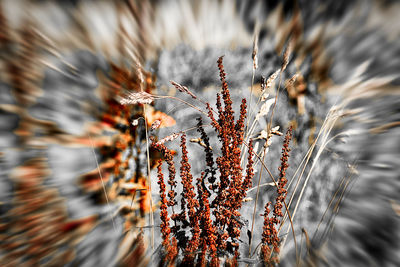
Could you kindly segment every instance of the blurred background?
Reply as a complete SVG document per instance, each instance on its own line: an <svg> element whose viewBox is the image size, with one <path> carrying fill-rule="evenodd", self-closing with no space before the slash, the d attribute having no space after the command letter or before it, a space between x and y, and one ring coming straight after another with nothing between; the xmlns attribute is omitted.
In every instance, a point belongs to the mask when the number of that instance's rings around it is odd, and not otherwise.
<svg viewBox="0 0 400 267"><path fill-rule="evenodd" d="M260 111L261 76L268 77L281 68L286 56L288 64L268 90L270 99L279 94L272 123L284 133L290 125L295 126L287 175L290 184L288 198L292 199L293 232L287 219L279 235L285 241L280 265L347 266L397 266L400 262L399 226L400 184L400 90L399 1L183 1L176 0L158 1L89 1L4 0L0 3L0 266L155 266L161 242L159 226L159 189L154 168L159 155L148 147L148 134L159 139L184 130L189 140L200 137L194 128L197 117L207 118L198 111L168 96L177 97L205 111L204 103L178 91L170 83L170 79L188 87L201 100L215 107L216 95L221 89L216 61L222 55L237 119L241 98L253 102L248 111L253 115ZM252 200L243 204L242 213L241 255L243 259L258 258L248 254L251 225L257 190L253 188L248 194ZM276 197L275 188L266 185L261 187L255 223L253 252L261 239L263 206ZM274 136L264 163L278 177L283 137ZM196 143L188 143L189 157L194 178L198 178L205 165L203 148ZM159 97L149 105L120 105L119 99L141 90ZM269 122L271 113L258 121L251 137L262 147L264 140L258 138ZM217 158L220 145L213 129L205 126ZM176 152L175 159L178 170L180 155L179 140L165 144ZM155 120L161 120L160 128L145 134ZM264 170L261 174L261 184L271 183ZM258 164L253 187L257 183L261 168ZM254 66L254 52L258 66Z"/></svg>

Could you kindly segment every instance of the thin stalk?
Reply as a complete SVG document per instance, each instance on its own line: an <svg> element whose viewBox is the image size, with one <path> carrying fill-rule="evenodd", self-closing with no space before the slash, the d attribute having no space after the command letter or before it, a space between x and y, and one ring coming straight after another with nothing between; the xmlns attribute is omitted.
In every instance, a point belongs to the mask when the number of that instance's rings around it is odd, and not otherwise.
<svg viewBox="0 0 400 267"><path fill-rule="evenodd" d="M270 183L265 183L260 185L259 187L268 186L274 186L276 185L272 182ZM246 191L246 195L247 194L254 190L255 189L257 189L257 187L254 187Z"/></svg>
<svg viewBox="0 0 400 267"><path fill-rule="evenodd" d="M200 112L206 116L208 116L208 114L201 110L197 107L191 104L186 101L176 97L170 96L156 96L160 99L164 99L167 98L176 100L181 102L195 109Z"/></svg>
<svg viewBox="0 0 400 267"><path fill-rule="evenodd" d="M91 146L94 158L96 163L100 178L101 178L102 186L103 190L106 200L108 206L110 210L110 215L115 232L117 232L117 231L113 217L111 212L111 208L108 197L105 186L101 171L99 165L94 149L94 146L93 141L89 132L88 134L91 144Z"/></svg>
<svg viewBox="0 0 400 267"><path fill-rule="evenodd" d="M272 123L275 110L278 98L280 91L280 87L282 76L282 72L280 72L279 75L279 81L276 96L275 94L275 99L271 113L271 116L269 122L267 126L267 131L269 135L270 132L272 127Z"/></svg>
<svg viewBox="0 0 400 267"><path fill-rule="evenodd" d="M154 221L153 204L152 196L151 192L152 192L151 186L150 171L150 161L148 137L148 134L147 119L145 115L145 124L146 142L146 150L147 164L148 180L150 196L149 200L150 204L150 225L154 225ZM154 232L154 228L151 228L151 245L153 253L154 251L154 238L155 234ZM144 114L146 114L146 105L143 105L143 110Z"/></svg>
<svg viewBox="0 0 400 267"><path fill-rule="evenodd" d="M323 131L325 133L324 134L321 148L318 151L314 161L302 187L300 194L294 209L292 218L293 220L295 216L300 202L304 193L306 187L313 171L315 167L322 152L327 144L327 139L338 117L337 115L333 116L331 112L325 120L324 124L317 137L317 139L319 138ZM282 248L284 247L287 237L288 236L286 235L282 243ZM315 144L317 140L313 143L315 148ZM288 228L286 234L290 231L289 230ZM282 254L282 249L281 251Z"/></svg>
<svg viewBox="0 0 400 267"><path fill-rule="evenodd" d="M249 108L250 112L252 111L251 109L252 105L252 101L253 97L252 98L253 92L254 81L255 75L255 69L253 66L252 73L251 87L250 94L250 100L248 110ZM247 129L248 127L249 121L248 119L246 126ZM251 113L250 116L249 117L253 116L252 115Z"/></svg>
<svg viewBox="0 0 400 267"><path fill-rule="evenodd" d="M253 114L252 113L251 106L252 108L252 99L254 82L255 72L258 67L258 60L257 56L258 52L258 42L260 25L258 20L257 20L254 27L253 40L253 46L252 59L253 63L252 74L251 86L250 97L249 111L250 110L249 116L250 114L249 118L251 118ZM246 126L247 129L249 121L248 119ZM247 139L246 143L248 141Z"/></svg>
<svg viewBox="0 0 400 267"><path fill-rule="evenodd" d="M251 247L253 239L254 225L255 221L255 217L257 206L257 204L259 196L260 183L261 181L263 167L262 169L261 167L260 172L257 187L256 199L255 200L253 212L252 218L252 222L251 233L249 245L249 255L251 255ZM265 158L265 154L264 154L262 159L262 163L264 162Z"/></svg>
<svg viewBox="0 0 400 267"><path fill-rule="evenodd" d="M151 191L152 193L150 174L150 165L149 144L148 128L147 123L148 125L146 114L146 105L142 105L143 109L145 125L146 142L146 146L147 168L147 177L149 189L149 193L150 215L149 221L150 219L150 225L154 225L154 224L153 201ZM138 71L139 77L141 81L140 84L140 88L141 92L144 92L143 87L143 79L142 68L140 64L134 56L134 62L135 60L138 67ZM154 238L155 234L154 231L154 227L152 227L151 230L151 244L152 252L154 252Z"/></svg>

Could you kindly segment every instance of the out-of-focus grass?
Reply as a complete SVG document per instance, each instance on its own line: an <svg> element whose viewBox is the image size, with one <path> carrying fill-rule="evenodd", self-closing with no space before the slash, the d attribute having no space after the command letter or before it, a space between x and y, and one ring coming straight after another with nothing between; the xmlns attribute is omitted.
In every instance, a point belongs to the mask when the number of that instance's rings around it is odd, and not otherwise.
<svg viewBox="0 0 400 267"><path fill-rule="evenodd" d="M139 59L144 67L155 75L158 95L174 95L192 103L190 96L178 94L168 81L174 80L194 91L198 97L213 104L215 95L219 90L215 59L225 54L225 66L236 113L241 99L253 97L251 112L257 112L256 99L249 92L252 74L251 47L253 26L260 21L259 67L256 72L254 91L257 96L261 75L268 77L281 65L281 53L289 35L293 34L296 42L293 56L281 79L281 87L272 124L285 129L291 124L295 125L293 143L287 176L290 184L288 202L300 176L298 192L293 198L292 211L299 197L299 190L304 189L293 223L301 258L310 263L328 263L332 265L396 265L400 262L398 242L399 235L398 216L393 209L400 201L398 194L399 151L398 140L399 103L398 20L398 4L391 1L327 1L301 1L296 5L261 2L203 1L199 4L189 1L144 2L127 5L121 2L103 1L76 1L66 2L9 0L1 2L0 35L1 56L0 123L1 167L0 194L3 238L1 255L30 260L27 256L19 256L9 244L26 243L9 225L14 224L2 215L19 205L29 208L36 198L20 195L15 181L21 174L17 167L29 166L31 158L44 157L52 172L49 176L37 171L37 178L43 179L46 190L55 189L62 196L51 198L65 204L67 220L99 215L100 225L86 235L84 230L70 240L77 242L75 262L90 265L113 264L116 251L128 250L132 236L128 235L127 245L118 249L119 237L113 233L110 212L104 200L103 187L97 178L95 193L81 192L77 185L79 175L96 169L96 160L103 161L97 149L94 158L91 149L75 149L76 143L90 145L88 137L77 140L68 138L85 133L87 122L96 124L105 104L99 95L97 69L109 74L109 65L105 62L131 63L127 69L133 73L138 69L132 54ZM169 99L155 102L156 108L166 113L178 122L174 128L160 129L156 134L162 137L194 126L198 111ZM304 114L298 114L299 99L286 93L283 83L297 73L303 75L305 85ZM276 177L278 172L281 139L274 135L266 160L266 165ZM294 242L286 223L279 234L286 239L281 264L295 264ZM190 144L188 148L194 176L200 176L202 149L198 144ZM274 187L262 186L258 206L262 208L266 201L275 199ZM251 219L256 189L248 194L254 200L243 204L242 216ZM246 224L242 233L241 254L246 257L248 240ZM94 139L110 138L115 129L99 133L94 127ZM262 217L257 215L254 236L259 238L262 230ZM130 212L131 195L123 197L125 203L120 211ZM317 138L313 152L303 170L307 152ZM267 119L259 121L255 134L266 128ZM125 175L132 175L136 165L130 160ZM153 198L158 198L156 179L152 178ZM141 162L146 162L145 148L139 145ZM205 127L212 141L217 139L213 130ZM117 228L126 222L118 215L116 219ZM49 204L43 210L65 210ZM146 234L160 223L156 220L155 225L143 228ZM173 142L168 145L179 153L175 157L180 158L178 146ZM194 129L187 132L188 138L198 137ZM263 172L261 183L270 183L268 176ZM103 186L114 193L116 187L110 183ZM125 161L133 150L126 150L122 156ZM42 121L53 121L58 131ZM23 218L15 216L15 224L21 223ZM136 229L138 223L134 220L128 223ZM48 230L38 227L39 236ZM80 221L82 227L92 222ZM269 93L275 95L277 85ZM112 202L112 207L121 207L117 203ZM141 139L144 132L140 123ZM21 202L12 202L22 196ZM32 99L39 101L32 106ZM307 243L305 232L310 239Z"/></svg>

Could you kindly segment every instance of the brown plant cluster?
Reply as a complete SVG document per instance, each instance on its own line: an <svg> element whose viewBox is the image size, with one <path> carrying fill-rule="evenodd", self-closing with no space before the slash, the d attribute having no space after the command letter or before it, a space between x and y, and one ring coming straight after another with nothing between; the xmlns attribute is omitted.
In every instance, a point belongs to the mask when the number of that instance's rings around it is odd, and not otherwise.
<svg viewBox="0 0 400 267"><path fill-rule="evenodd" d="M284 215L282 210L286 197L287 193L287 189L285 187L287 183L286 175L286 171L289 166L288 162L290 149L289 146L290 141L292 138L292 125L286 133L282 150L281 165L278 169L280 173L279 176L279 180L277 186L277 195L273 209L273 216L270 217L270 207L273 203L269 202L265 205L264 218L264 224L262 236L262 246L261 250L263 259L267 265L278 261L277 257L271 257L273 253L279 253L280 249L279 247L280 243L280 239L278 236L277 226L281 223L280 217L281 219Z"/></svg>
<svg viewBox="0 0 400 267"><path fill-rule="evenodd" d="M180 164L180 179L182 186L179 213L175 198L177 194L176 169L174 164L172 151L167 148L164 143L152 138L152 148L160 152L168 166L169 177L168 181L169 187L168 194L163 178L161 162L158 166L158 182L160 186L161 205L160 209L162 241L163 248L162 259L162 265L203 266L219 266L224 258L228 266L237 266L240 254L239 249L241 231L244 224L240 211L242 204L247 196L247 192L251 187L254 174L254 152L252 139L245 145L245 122L247 114L246 98L242 100L240 107L240 113L236 121L223 64L223 56L217 60L222 88L221 93L217 95L216 104L217 110L212 109L210 104L206 103L208 117L221 145L219 156L215 158L214 150L210 147L210 139L205 131L202 118L198 118L197 131L201 134L198 143L204 148L205 156L205 165L200 177L194 179L192 174L188 156L186 135L183 131L179 134L181 139L180 145L182 153ZM268 203L262 241L264 250L272 246L278 251L279 241L277 234L276 227L282 214L282 208L286 195L285 186L287 182L285 175L288 164L289 143L291 138L291 127L285 138L281 162L279 183L277 184L278 194L274 208L274 214L272 218L268 217L269 212ZM241 159L244 145L248 148L246 170L242 168ZM180 92L188 93L188 89Z"/></svg>

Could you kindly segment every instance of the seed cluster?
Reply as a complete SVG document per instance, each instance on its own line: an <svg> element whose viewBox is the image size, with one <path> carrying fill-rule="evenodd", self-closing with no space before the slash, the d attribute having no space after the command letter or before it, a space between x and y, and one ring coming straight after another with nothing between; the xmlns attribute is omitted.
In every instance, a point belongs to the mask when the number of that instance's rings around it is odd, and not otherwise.
<svg viewBox="0 0 400 267"><path fill-rule="evenodd" d="M216 103L216 111L212 109L210 104L206 102L207 114L216 133L220 144L220 155L216 157L210 145L210 140L203 127L203 119L198 117L197 130L200 134L200 138L194 140L204 148L205 156L205 166L199 178L194 179L191 173L191 167L188 156L186 134L182 131L180 146L182 153L180 163L180 180L183 188L181 193L179 214L175 211L177 207L176 194L177 183L175 178L176 172L172 153L163 142L153 139L152 147L161 153L168 165L169 178L168 183L170 188L167 199L166 189L160 164L158 168L161 202L160 214L162 222L161 227L164 251L164 263L171 266L176 262L180 249L182 258L177 261L184 266L220 266L221 258L230 255L224 262L230 266L237 266L239 257L239 240L244 223L240 211L247 196L247 192L251 187L254 174L254 157L253 140L249 140L248 144L244 144L245 122L247 115L247 109L246 98L241 101L239 117L236 121L232 107L232 102L223 65L223 60L221 56L217 62L222 85L221 94L217 94ZM277 250L279 246L276 227L282 214L282 208L286 195L286 183L285 172L288 166L289 142L291 138L291 128L286 135L281 162L278 192L273 217L269 218L269 207L270 203L266 205L264 231L262 240L264 255L268 254L270 245ZM242 151L243 144L248 148L246 170L241 167ZM191 92L185 87L173 82L175 87L185 92ZM173 222L173 226L169 225L168 209L173 210L170 218Z"/></svg>
<svg viewBox="0 0 400 267"><path fill-rule="evenodd" d="M274 216L270 217L270 207L273 203L269 202L265 205L264 218L264 223L262 237L262 246L261 251L265 263L277 262L277 259L271 258L272 252L279 253L279 246L280 240L276 226L281 223L280 218L284 217L282 212L283 204L286 198L287 193L287 189L285 187L287 183L286 175L286 171L289 166L288 162L290 149L289 146L290 141L292 138L292 126L287 131L284 142L282 150L281 165L278 169L280 173L279 180L277 186L277 195L273 209L273 215Z"/></svg>

